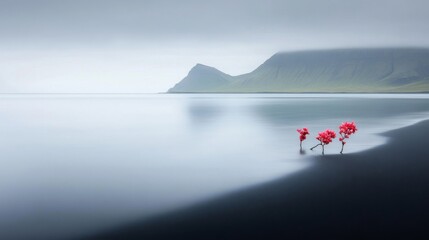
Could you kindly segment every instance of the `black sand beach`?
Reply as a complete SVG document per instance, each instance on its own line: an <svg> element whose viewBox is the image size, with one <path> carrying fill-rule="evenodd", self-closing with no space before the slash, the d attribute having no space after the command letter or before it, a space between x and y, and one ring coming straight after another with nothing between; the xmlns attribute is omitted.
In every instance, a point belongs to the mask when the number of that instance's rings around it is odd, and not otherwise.
<svg viewBox="0 0 429 240"><path fill-rule="evenodd" d="M347 146L344 155L321 156L315 160L315 165L298 173L273 182L261 185L194 206L150 219L114 229L85 239L91 240L138 239L275 239L380 239L398 238L408 239L429 239L429 140L429 120L415 125L385 133L390 140L387 144L361 153L347 154Z"/></svg>

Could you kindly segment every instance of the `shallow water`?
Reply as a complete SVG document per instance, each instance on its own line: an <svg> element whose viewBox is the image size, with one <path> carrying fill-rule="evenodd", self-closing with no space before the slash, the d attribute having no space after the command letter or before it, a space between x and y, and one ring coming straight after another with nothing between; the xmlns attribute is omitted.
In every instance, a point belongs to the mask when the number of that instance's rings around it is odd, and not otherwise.
<svg viewBox="0 0 429 240"><path fill-rule="evenodd" d="M355 121L359 129L358 133L350 138L345 148L345 153L360 151L382 144L386 139L375 134L411 124L429 117L429 94L232 94L228 95L216 94L167 95L161 94L91 94L5 94L0 96L0 220L0 239L62 239L87 233L125 222L146 217L290 174L311 165L311 155L320 155L320 149L308 150L316 141L317 132L329 128L336 130L342 121ZM303 143L304 151L300 153L297 128L308 127L312 135ZM337 154L341 144L336 140L326 147L326 154Z"/></svg>

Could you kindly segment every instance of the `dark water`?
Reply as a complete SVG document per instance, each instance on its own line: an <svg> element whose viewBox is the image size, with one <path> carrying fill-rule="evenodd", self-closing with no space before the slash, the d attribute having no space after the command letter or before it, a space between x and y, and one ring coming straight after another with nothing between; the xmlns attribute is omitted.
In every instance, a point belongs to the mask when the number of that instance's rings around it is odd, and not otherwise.
<svg viewBox="0 0 429 240"><path fill-rule="evenodd" d="M184 206L245 187L271 180L310 166L312 160L308 156L320 154L320 149L308 150L316 141L317 132L329 128L336 130L341 122L355 120L359 129L346 146L345 153L359 151L373 147L386 141L378 133L411 124L429 116L429 95L393 95L387 94L357 95L307 95L301 94L285 95L277 94L199 95L0 95L0 239L65 239ZM311 134L304 144L304 153L299 153L299 143L296 128L309 127ZM337 154L341 145L337 140L325 148L327 154Z"/></svg>

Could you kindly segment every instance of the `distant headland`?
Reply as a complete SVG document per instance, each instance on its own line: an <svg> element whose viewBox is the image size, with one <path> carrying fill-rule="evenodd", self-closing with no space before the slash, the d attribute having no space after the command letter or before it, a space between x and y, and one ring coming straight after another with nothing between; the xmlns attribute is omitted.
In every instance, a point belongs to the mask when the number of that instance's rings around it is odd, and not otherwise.
<svg viewBox="0 0 429 240"><path fill-rule="evenodd" d="M187 76L168 91L168 93L279 93L283 92L296 93L302 92L335 93L341 92L346 93L388 93L393 92L416 93L429 92L429 48L358 48L355 49L313 50L277 53L267 60L252 72L237 76L231 76L212 67L198 64L191 69Z"/></svg>

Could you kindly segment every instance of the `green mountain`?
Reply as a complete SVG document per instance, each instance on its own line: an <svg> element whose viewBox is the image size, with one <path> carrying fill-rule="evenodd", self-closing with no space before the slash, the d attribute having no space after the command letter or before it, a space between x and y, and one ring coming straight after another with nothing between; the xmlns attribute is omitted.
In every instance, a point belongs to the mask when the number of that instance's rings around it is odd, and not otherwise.
<svg viewBox="0 0 429 240"><path fill-rule="evenodd" d="M277 53L252 72L237 76L230 76L214 68L198 64L193 68L185 78L167 92L174 93L197 92L238 92L242 93L249 92L429 92L429 49L423 48L376 48L372 49L346 49L285 52Z"/></svg>
<svg viewBox="0 0 429 240"><path fill-rule="evenodd" d="M200 64L193 67L186 77L172 88L168 91L175 92L205 92L211 89L218 89L219 87L226 86L232 83L234 79L233 77L222 72L214 68Z"/></svg>

